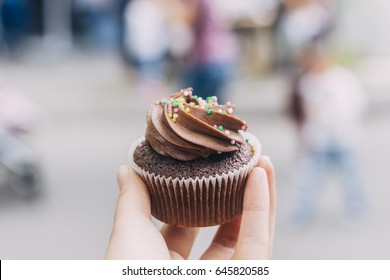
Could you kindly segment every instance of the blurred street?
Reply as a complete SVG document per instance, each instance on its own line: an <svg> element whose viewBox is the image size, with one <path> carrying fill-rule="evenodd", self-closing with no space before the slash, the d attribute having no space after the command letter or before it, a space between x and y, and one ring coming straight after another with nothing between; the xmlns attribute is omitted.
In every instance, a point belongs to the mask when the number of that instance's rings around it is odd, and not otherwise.
<svg viewBox="0 0 390 280"><path fill-rule="evenodd" d="M147 106L140 103L128 73L113 53L88 53L77 52L60 59L36 60L32 58L15 63L2 62L2 68L7 70L4 74L10 83L17 85L40 109L39 121L31 134L26 139L39 156L44 176L44 185L38 196L28 199L19 198L7 188L0 188L0 259L99 259L103 257L111 230L118 191L116 180L116 167L127 162L127 149L132 141L143 135L146 126L145 117ZM370 99L370 109L364 123L364 137L360 152L360 165L365 184L365 191L369 200L369 213L366 221L357 229L346 228L340 220L342 209L342 195L338 180L331 176L322 190L318 216L314 224L302 231L292 232L287 223L296 189L294 185L296 137L293 125L284 112L286 100L286 80L276 75L271 76L236 78L229 89L230 100L238 106L237 114L250 125L250 129L262 142L263 154L270 155L276 170L278 198L278 212L274 252L274 259L388 259L390 244L390 224L388 219L390 190L387 182L390 178L388 167L390 135L389 131L390 117L390 84L384 73L390 73L390 60L373 58L361 62L356 68ZM196 259L208 245L215 228L208 228L201 231L191 256ZM168 88L167 95L178 88Z"/></svg>

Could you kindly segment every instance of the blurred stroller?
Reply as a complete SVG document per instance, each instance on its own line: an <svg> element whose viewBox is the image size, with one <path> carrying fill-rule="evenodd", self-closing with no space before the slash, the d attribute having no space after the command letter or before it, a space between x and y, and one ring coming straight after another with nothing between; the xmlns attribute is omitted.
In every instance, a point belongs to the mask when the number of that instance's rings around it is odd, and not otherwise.
<svg viewBox="0 0 390 280"><path fill-rule="evenodd" d="M0 188L9 187L18 195L24 197L30 197L37 193L41 185L41 175L37 157L29 146L24 143L22 136L30 132L31 126L34 120L36 112L33 104L23 95L14 89L0 84Z"/></svg>

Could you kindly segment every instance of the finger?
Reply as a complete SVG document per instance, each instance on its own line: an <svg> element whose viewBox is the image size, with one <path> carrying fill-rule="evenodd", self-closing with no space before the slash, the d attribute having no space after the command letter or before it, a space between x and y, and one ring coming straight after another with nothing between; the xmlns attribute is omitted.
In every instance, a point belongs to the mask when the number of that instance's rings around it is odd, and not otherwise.
<svg viewBox="0 0 390 280"><path fill-rule="evenodd" d="M162 237L159 232L152 223L150 219L151 215L149 194L147 189L140 177L130 168L126 166L121 166L118 171L118 182L120 191L116 209L114 223L108 249L105 258L116 259L165 259L169 258L168 250Z"/></svg>
<svg viewBox="0 0 390 280"><path fill-rule="evenodd" d="M117 181L119 189L121 189L124 184L125 184L128 179L129 175L129 170L128 166L124 165L122 165L118 168L117 175Z"/></svg>
<svg viewBox="0 0 390 280"><path fill-rule="evenodd" d="M150 198L148 191L141 178L137 175L133 169L127 166L121 166L118 171L118 175L117 178L120 191L119 198L117 206L117 210L115 218L115 222L124 223L130 222L126 215L124 218L122 214L131 213L149 218L150 218L151 214Z"/></svg>
<svg viewBox="0 0 390 280"><path fill-rule="evenodd" d="M206 259L211 260L213 259L218 260L231 259L235 251L235 247L237 242L240 226L241 220L242 219L238 218L230 222L222 225L221 225L218 230L211 244L201 257L201 259Z"/></svg>
<svg viewBox="0 0 390 280"><path fill-rule="evenodd" d="M198 233L199 229L197 228L176 227L176 226L165 225L160 229L161 233L164 238L168 248L171 252L171 256L174 258L178 258L177 254L182 258L187 259L189 255L194 242Z"/></svg>
<svg viewBox="0 0 390 280"><path fill-rule="evenodd" d="M234 252L234 248L237 242L237 239L240 226L240 218L230 223L220 226L212 243L202 256L201 259L230 259ZM274 171L272 163L268 156L262 156L257 166L264 168L267 174L267 178L269 182L270 202L270 221L269 225L270 229L270 238L271 244L269 252L269 258L271 257L274 232L275 220L275 212L276 204L275 200L276 196L275 191L275 184Z"/></svg>
<svg viewBox="0 0 390 280"><path fill-rule="evenodd" d="M270 219L269 228L270 232L269 235L270 237L269 256L267 257L271 258L272 256L273 245L275 228L276 214L276 186L274 168L272 163L269 157L267 156L262 156L260 159L258 166L262 167L266 172L269 185L270 205Z"/></svg>
<svg viewBox="0 0 390 280"><path fill-rule="evenodd" d="M270 205L269 196L268 182L266 173L264 169L255 166L250 175L245 190L244 197L243 214L242 214L240 230L235 254L233 256L234 259L265 259L268 257L269 247L269 209Z"/></svg>

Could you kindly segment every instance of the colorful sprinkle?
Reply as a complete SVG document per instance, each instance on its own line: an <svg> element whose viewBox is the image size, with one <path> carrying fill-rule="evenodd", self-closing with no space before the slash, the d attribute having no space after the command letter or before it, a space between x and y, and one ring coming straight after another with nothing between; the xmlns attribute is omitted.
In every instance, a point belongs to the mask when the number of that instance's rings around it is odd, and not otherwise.
<svg viewBox="0 0 390 280"><path fill-rule="evenodd" d="M174 107L178 107L179 105L180 104L176 101L174 101L173 104Z"/></svg>
<svg viewBox="0 0 390 280"><path fill-rule="evenodd" d="M237 142L235 140L231 140L231 144L233 145Z"/></svg>
<svg viewBox="0 0 390 280"><path fill-rule="evenodd" d="M173 114L173 118L176 119L178 118L178 114Z"/></svg>
<svg viewBox="0 0 390 280"><path fill-rule="evenodd" d="M220 131L224 130L223 129L223 126L219 126L216 128Z"/></svg>
<svg viewBox="0 0 390 280"><path fill-rule="evenodd" d="M226 135L229 135L230 133L229 129L228 131L227 129L225 132Z"/></svg>
<svg viewBox="0 0 390 280"><path fill-rule="evenodd" d="M172 113L168 113L168 117L171 118L172 118Z"/></svg>
<svg viewBox="0 0 390 280"><path fill-rule="evenodd" d="M218 113L222 113L224 111L222 109L218 109Z"/></svg>
<svg viewBox="0 0 390 280"><path fill-rule="evenodd" d="M167 102L168 101L164 100L160 102L162 103L161 104L165 106L167 103Z"/></svg>
<svg viewBox="0 0 390 280"><path fill-rule="evenodd" d="M177 120L176 118L172 118L172 120L175 124Z"/></svg>
<svg viewBox="0 0 390 280"><path fill-rule="evenodd" d="M213 125L214 128L217 129L217 125Z"/></svg>
<svg viewBox="0 0 390 280"><path fill-rule="evenodd" d="M194 95L193 98L195 101L199 98L198 97L197 95Z"/></svg>
<svg viewBox="0 0 390 280"><path fill-rule="evenodd" d="M211 109L207 109L207 111L206 111L209 116L212 112Z"/></svg>
<svg viewBox="0 0 390 280"><path fill-rule="evenodd" d="M233 112L233 108L228 108L227 112L230 114L234 113Z"/></svg>
<svg viewBox="0 0 390 280"><path fill-rule="evenodd" d="M190 108L186 107L188 108L185 108L185 112L188 113L190 112Z"/></svg>
<svg viewBox="0 0 390 280"><path fill-rule="evenodd" d="M177 108L176 108L172 111L176 113L180 110Z"/></svg>
<svg viewBox="0 0 390 280"><path fill-rule="evenodd" d="M245 139L246 143L249 143L249 139Z"/></svg>

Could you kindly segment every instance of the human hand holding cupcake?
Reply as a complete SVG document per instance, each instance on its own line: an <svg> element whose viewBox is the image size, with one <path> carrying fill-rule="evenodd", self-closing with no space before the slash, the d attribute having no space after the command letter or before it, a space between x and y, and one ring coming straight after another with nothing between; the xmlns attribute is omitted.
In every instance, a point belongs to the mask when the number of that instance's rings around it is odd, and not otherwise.
<svg viewBox="0 0 390 280"><path fill-rule="evenodd" d="M131 167L121 166L118 172L118 181L120 193L117 205L114 224L108 248L105 257L109 259L132 259L136 260L155 259L187 259L189 255L199 228L189 227L179 227L165 224L159 231L151 220L151 202L148 190L141 178L137 175ZM202 254L201 259L267 259L271 258L274 233L275 217L275 183L273 166L269 158L265 156L261 156L260 160L249 176L246 184L244 197L243 210L241 217L219 226L214 238L206 251Z"/></svg>
<svg viewBox="0 0 390 280"><path fill-rule="evenodd" d="M211 97L204 100L195 96L190 88L158 101L150 107L147 118L148 127L144 139L137 140L130 149L129 156L131 168L122 167L118 177L121 193L118 203L114 228L106 258L187 258L198 229L190 227L221 225L212 244L202 257L207 259L246 258L269 258L272 245L275 210L274 178L272 164L267 157L260 157L260 144L254 136L246 133L247 124L234 116L235 107L231 104L220 105L215 98ZM168 224L163 227L160 233L153 225L150 220L151 215ZM144 246L153 248L142 252Z"/></svg>

